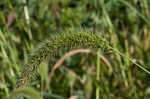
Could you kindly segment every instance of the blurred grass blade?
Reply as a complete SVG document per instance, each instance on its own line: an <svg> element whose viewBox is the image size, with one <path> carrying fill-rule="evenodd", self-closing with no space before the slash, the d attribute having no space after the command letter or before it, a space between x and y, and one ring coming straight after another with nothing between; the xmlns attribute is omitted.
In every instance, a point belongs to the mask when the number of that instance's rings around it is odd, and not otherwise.
<svg viewBox="0 0 150 99"><path fill-rule="evenodd" d="M21 99L21 97L28 97L28 99L44 99L38 94L40 93L37 93L34 89L30 88L19 88L21 89L17 89L11 93L11 95L7 98L10 99Z"/></svg>
<svg viewBox="0 0 150 99"><path fill-rule="evenodd" d="M43 97L47 99L67 99L63 97L56 94L48 93L42 93Z"/></svg>
<svg viewBox="0 0 150 99"><path fill-rule="evenodd" d="M4 36L2 31L0 29L0 37L5 43L6 41L6 40Z"/></svg>
<svg viewBox="0 0 150 99"><path fill-rule="evenodd" d="M117 0L122 3L128 7L135 12L136 12L139 17L144 20L146 24L150 27L150 25L149 20L145 18L142 14L137 11L131 4L124 0Z"/></svg>

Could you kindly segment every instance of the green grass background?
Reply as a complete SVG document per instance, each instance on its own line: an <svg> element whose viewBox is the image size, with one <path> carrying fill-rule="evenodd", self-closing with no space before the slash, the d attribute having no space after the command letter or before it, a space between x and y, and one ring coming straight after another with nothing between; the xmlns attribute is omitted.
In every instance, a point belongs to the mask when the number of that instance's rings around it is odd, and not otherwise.
<svg viewBox="0 0 150 99"><path fill-rule="evenodd" d="M33 78L33 80L30 85L31 88L24 88L14 91L15 85L23 67L28 61L29 56L32 50L35 50L36 46L52 35L57 33L58 36L60 32L69 31L69 29L78 30L79 28L83 28L88 31L98 32L113 43L113 47L143 66L145 68L150 71L150 1L148 0L0 0L0 99L5 99L10 96L15 98L19 96L25 96L25 99L33 99L37 97L45 99L68 99L69 97L76 96L76 99L150 99L150 75L140 69L127 59L117 54L108 54L101 51L93 51L93 53L87 54L82 53L67 58L62 65L70 70L68 72L62 67L56 70L55 74L51 81L47 91L43 90L48 82L48 75L52 67L50 62L45 62L41 64L39 71L39 75ZM104 62L98 58L97 53L102 54L109 62L112 65L113 73L109 70ZM64 54L60 53L59 57L52 59L55 64ZM79 77L83 82L82 84L77 77ZM100 75L97 79L96 75Z"/></svg>

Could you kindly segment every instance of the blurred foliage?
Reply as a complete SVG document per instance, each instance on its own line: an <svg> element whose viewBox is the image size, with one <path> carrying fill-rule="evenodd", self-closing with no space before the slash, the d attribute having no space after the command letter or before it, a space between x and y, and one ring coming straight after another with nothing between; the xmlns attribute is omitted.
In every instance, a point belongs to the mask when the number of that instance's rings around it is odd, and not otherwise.
<svg viewBox="0 0 150 99"><path fill-rule="evenodd" d="M149 25L150 17L150 0L0 0L0 99L5 99L10 96L17 97L21 95L27 98L40 96L44 99L64 99L68 98L72 96L77 96L77 99L94 99L96 96L96 88L98 88L100 93L100 98L105 99L114 99L118 98L123 99L149 99L150 95L149 88L150 90L150 76L141 70L124 58L117 55L109 55L105 53L101 52L101 53L110 63L112 65L113 73L109 71L102 59L100 61L100 80L96 80L96 55L94 52L89 54L85 54L81 53L67 58L63 64L64 67L68 68L69 72L62 67L57 70L55 74L50 83L48 90L44 92L44 89L48 82L47 79L51 68L51 63L42 63L39 70L39 75L32 80L31 87L33 88L25 88L14 90L16 82L20 74L20 70L23 68L23 64L27 63L30 52L35 49L38 44L43 41L49 36L55 34L56 32L61 33L62 31L66 31L70 28L78 29L79 28L86 28L87 31L91 30L94 32L100 32L105 37L113 42L115 47L120 51L126 55L129 56L138 63L142 65L150 71L150 23ZM60 56L55 59L51 59L55 63L64 54L60 54ZM82 82L80 82L78 78L79 76Z"/></svg>

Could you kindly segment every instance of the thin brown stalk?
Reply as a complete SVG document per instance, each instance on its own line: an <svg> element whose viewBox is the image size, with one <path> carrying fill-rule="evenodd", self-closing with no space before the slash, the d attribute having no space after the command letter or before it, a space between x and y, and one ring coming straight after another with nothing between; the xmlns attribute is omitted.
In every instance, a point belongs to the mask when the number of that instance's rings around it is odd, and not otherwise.
<svg viewBox="0 0 150 99"><path fill-rule="evenodd" d="M72 56L78 53L89 53L92 51L88 49L76 49L78 50L73 50L67 53L61 58L60 58L57 62L53 67L48 77L48 82L46 86L46 87L42 90L47 91L50 81L55 73L56 69L60 67L61 67L61 65L67 57ZM99 54L98 54L100 57L106 64L110 70L112 73L113 71L113 70L112 66L109 62L103 55Z"/></svg>

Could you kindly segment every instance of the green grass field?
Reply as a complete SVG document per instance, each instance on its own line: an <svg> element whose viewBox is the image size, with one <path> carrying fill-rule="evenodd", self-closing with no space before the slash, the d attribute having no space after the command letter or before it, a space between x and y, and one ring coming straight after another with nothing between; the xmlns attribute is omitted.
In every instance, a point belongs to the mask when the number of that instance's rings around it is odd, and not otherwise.
<svg viewBox="0 0 150 99"><path fill-rule="evenodd" d="M150 99L150 6L150 0L0 0L0 99ZM45 59L39 60L41 53L44 52L42 48L47 48L52 47L48 54L46 49L46 55L52 55ZM103 39L98 41L97 37L88 35L91 33L94 35L99 35ZM107 49L107 44L110 44L113 51L104 50ZM16 87L17 81L21 82L18 89ZM85 37L79 36L77 35L83 32ZM60 42L65 45L56 46ZM24 79L27 79L27 83L23 84ZM70 35L75 34L75 36L67 36L64 34ZM49 44L49 47L45 47L44 44ZM102 42L104 38L107 42ZM95 47L100 46L96 50Z"/></svg>

